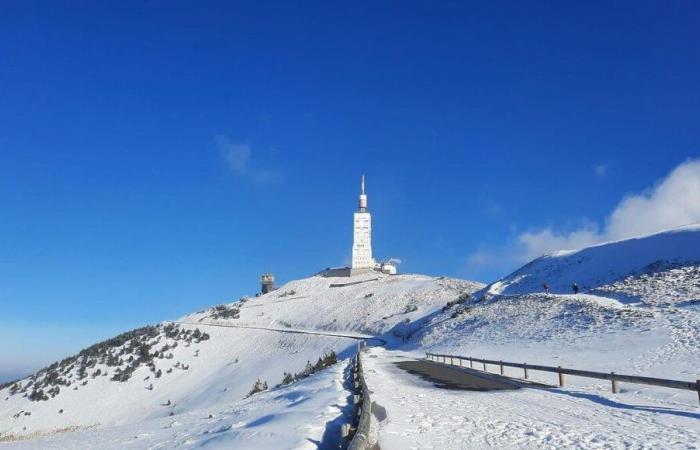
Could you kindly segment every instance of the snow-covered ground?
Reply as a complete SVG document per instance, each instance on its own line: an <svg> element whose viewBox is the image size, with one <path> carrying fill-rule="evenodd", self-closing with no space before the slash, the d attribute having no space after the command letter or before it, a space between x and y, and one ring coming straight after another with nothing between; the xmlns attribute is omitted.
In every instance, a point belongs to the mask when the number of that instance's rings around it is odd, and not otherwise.
<svg viewBox="0 0 700 450"><path fill-rule="evenodd" d="M0 439L9 440L35 434L76 428L127 425L173 417L208 408L224 408L236 404L247 395L256 380L265 380L270 387L280 384L285 373L301 373L308 361L312 363L333 350L343 360L356 352L358 338L389 333L431 313L463 292L471 292L483 286L475 283L416 275L388 276L374 273L351 278L329 278L318 276L291 282L266 295L188 315L171 324L142 332L139 338L113 340L87 352L88 356L65 360L51 370L20 382L13 396L13 385L0 390ZM29 397L40 384L47 400L31 401ZM114 376L129 375L127 381L113 381ZM145 351L150 356L138 364ZM344 286L349 280L356 284Z"/></svg>
<svg viewBox="0 0 700 450"><path fill-rule="evenodd" d="M615 395L602 391L572 387L561 389L529 389L483 392L437 389L434 385L398 368L394 363L416 356L374 348L369 350L363 359L366 381L372 393L372 402L386 410L386 418L380 422L375 418L378 427L379 445L382 450L435 449L474 449L487 448L510 449L535 448L539 449L590 448L688 449L697 447L700 437L700 413L696 408L686 410L655 405L623 393Z"/></svg>
<svg viewBox="0 0 700 450"><path fill-rule="evenodd" d="M8 444L17 449L67 450L98 449L169 449L173 448L240 449L280 448L314 449L319 446L332 447L340 442L340 424L349 422L349 416L352 412L351 393L345 386L348 375L348 360L338 364L290 386L229 403L185 412L171 417L166 417L125 425L91 429L77 433L56 433ZM0 448L6 447L0 442Z"/></svg>
<svg viewBox="0 0 700 450"><path fill-rule="evenodd" d="M597 245L574 251L560 251L535 259L510 275L489 286L489 293L511 295L543 291L543 284L548 284L552 293L569 293L573 283L577 283L583 291L614 282L625 276L641 272L658 264L677 264L682 265L700 262L700 224L694 224L658 233Z"/></svg>
<svg viewBox="0 0 700 450"><path fill-rule="evenodd" d="M566 389L475 392L441 390L393 365L396 360L421 357L428 351L493 359L694 381L700 377L700 226L689 226L662 233L542 257L489 286L458 280L417 275L388 276L370 272L353 278L315 276L291 282L266 295L212 308L104 342L16 384L0 388L0 447L39 448L134 448L208 447L301 448L326 440L323 429L336 429L347 407L348 392L341 385L347 360L290 386L274 388L286 373L298 373L332 350L343 360L355 354L358 340L372 336L386 348L371 348L366 364L372 397L387 413L375 433L382 448L562 448L697 448L700 426L697 393L621 383L621 393L612 395L608 382L568 376ZM257 379L266 381L271 390L245 398ZM555 374L531 372L534 381L555 384ZM573 281L582 288L576 295L570 291ZM505 374L521 375L509 368Z"/></svg>
<svg viewBox="0 0 700 450"><path fill-rule="evenodd" d="M691 226L663 233L591 247L577 252L562 252L533 261L511 275L476 292L470 299L431 316L412 338L393 352L374 348L366 365L374 400L386 409L387 419L378 432L382 448L517 448L530 446L540 448L697 448L700 437L700 415L697 392L622 383L620 394L611 394L609 382L568 376L566 389L482 393L439 390L393 366L392 362L409 354L418 359L427 351L490 359L674 379L692 382L700 378L700 226ZM533 380L556 385L557 374L529 372ZM576 295L570 292L574 280L584 289ZM506 369L506 375L523 376L519 370ZM550 285L550 293L543 292L544 282Z"/></svg>

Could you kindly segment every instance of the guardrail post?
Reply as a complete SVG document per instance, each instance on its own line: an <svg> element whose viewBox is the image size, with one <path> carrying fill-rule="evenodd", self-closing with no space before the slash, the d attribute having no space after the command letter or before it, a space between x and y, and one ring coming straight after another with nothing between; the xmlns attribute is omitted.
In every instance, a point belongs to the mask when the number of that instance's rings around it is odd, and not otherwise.
<svg viewBox="0 0 700 450"><path fill-rule="evenodd" d="M451 355L450 358L450 365L454 365L454 359Z"/></svg>
<svg viewBox="0 0 700 450"><path fill-rule="evenodd" d="M504 368L502 360L500 362L500 374L503 375L504 375Z"/></svg>
<svg viewBox="0 0 700 450"><path fill-rule="evenodd" d="M469 357L470 364L470 368L474 369L473 368L473 361L472 357Z"/></svg>
<svg viewBox="0 0 700 450"><path fill-rule="evenodd" d="M483 362L483 369L486 373L487 369L486 363L484 360Z"/></svg>
<svg viewBox="0 0 700 450"><path fill-rule="evenodd" d="M615 373L613 372L611 372L612 380L611 378L612 386L612 393L616 394L619 393L619 386L617 381L615 378Z"/></svg>
<svg viewBox="0 0 700 450"><path fill-rule="evenodd" d="M563 368L560 366L558 366L559 372L558 371L559 379L559 385L560 387L564 387L564 375L561 370Z"/></svg>
<svg viewBox="0 0 700 450"><path fill-rule="evenodd" d="M527 381L529 378L528 369L526 363L523 363L524 367L524 377Z"/></svg>
<svg viewBox="0 0 700 450"><path fill-rule="evenodd" d="M700 403L700 379L698 379L699 380L696 380L697 389L698 395L698 399Z"/></svg>

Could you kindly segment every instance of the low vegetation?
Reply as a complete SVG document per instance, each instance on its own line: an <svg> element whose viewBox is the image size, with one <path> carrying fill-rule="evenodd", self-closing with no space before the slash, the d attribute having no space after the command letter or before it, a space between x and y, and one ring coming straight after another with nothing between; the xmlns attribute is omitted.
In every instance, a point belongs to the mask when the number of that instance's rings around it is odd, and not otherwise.
<svg viewBox="0 0 700 450"><path fill-rule="evenodd" d="M248 394L247 393L246 398L250 397L255 394L261 392L262 392L268 389L268 386L266 381L259 379L254 383L254 384L252 388Z"/></svg>
<svg viewBox="0 0 700 450"><path fill-rule="evenodd" d="M204 318L221 319L240 319L240 309L238 305L227 305L221 304L214 307L210 309L210 314Z"/></svg>
<svg viewBox="0 0 700 450"><path fill-rule="evenodd" d="M9 395L22 394L32 401L46 401L57 396L63 388L73 387L75 391L80 386L86 386L89 379L107 376L112 368L110 381L123 382L130 380L136 370L143 366L147 367L157 379L164 373L156 365L156 361L172 359L174 354L170 350L177 347L179 341L187 345L208 340L211 336L197 329L184 329L175 324L169 323L164 325L148 326L132 330L88 347L77 354L46 367L27 379L4 384L0 389L9 388ZM184 368L178 361L174 367ZM164 341L163 346L158 345ZM172 373L169 368L167 373Z"/></svg>
<svg viewBox="0 0 700 450"><path fill-rule="evenodd" d="M332 349L330 352L325 354L317 360L319 361L312 365L308 360L305 369L295 374L284 372L282 383L276 386L279 387L287 385L305 378L311 375L336 363L337 363L337 354Z"/></svg>
<svg viewBox="0 0 700 450"><path fill-rule="evenodd" d="M444 307L442 308L442 312L445 312L454 306L463 304L471 298L471 295L468 293L462 293L457 299L452 301L448 301Z"/></svg>

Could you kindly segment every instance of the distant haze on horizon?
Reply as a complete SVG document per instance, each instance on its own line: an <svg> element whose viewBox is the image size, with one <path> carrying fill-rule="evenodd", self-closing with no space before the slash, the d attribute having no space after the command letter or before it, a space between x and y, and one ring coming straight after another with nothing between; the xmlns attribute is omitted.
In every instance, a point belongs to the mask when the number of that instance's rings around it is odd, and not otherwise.
<svg viewBox="0 0 700 450"><path fill-rule="evenodd" d="M302 5L211 2L200 5L121 4L7 3L0 18L2 108L0 112L0 342L0 367L9 374L43 366L117 333L256 293L261 272L273 272L280 283L350 262L352 225L361 174L366 174L375 258L401 260L399 271L493 281L547 251L575 248L700 221L700 90L700 28L696 26L700 5L634 2L532 5L514 1L497 4L350 4L306 3Z"/></svg>

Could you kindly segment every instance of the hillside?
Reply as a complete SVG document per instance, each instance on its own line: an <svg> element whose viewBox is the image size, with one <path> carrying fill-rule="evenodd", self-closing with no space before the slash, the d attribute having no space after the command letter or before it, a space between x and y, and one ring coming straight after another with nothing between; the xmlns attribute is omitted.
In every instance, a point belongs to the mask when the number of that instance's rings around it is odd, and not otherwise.
<svg viewBox="0 0 700 450"><path fill-rule="evenodd" d="M638 374L688 380L700 379L700 254L700 226L695 225L646 236L589 247L578 251L560 252L534 260L508 276L475 293L470 300L433 316L426 327L418 331L410 348L423 351L430 349L488 358ZM670 398L692 406L698 397L691 392L672 392L646 387L638 387L639 394L648 398ZM578 294L571 293L571 285L575 280L582 289ZM601 384L591 380L578 380L590 388ZM543 292L543 283L549 284L550 292Z"/></svg>
<svg viewBox="0 0 700 450"><path fill-rule="evenodd" d="M567 376L565 389L525 389L503 392L468 392L441 388L398 369L396 363L421 357L427 351L481 358L694 381L700 376L700 227L693 226L645 236L542 257L479 291L415 323L410 342L397 344L392 349L370 348L367 359L368 381L375 402L381 405L388 419L378 423L378 445L385 450L412 448L462 449L467 448L533 449L548 448L651 448L680 449L695 448L700 438L700 418L697 393L622 382L619 395L611 393L609 381ZM557 374L530 371L530 380L557 386ZM505 375L523 378L522 369L506 369ZM584 289L576 295L570 291L574 280ZM551 292L543 292L543 283L549 283ZM489 370L498 374L497 365Z"/></svg>
<svg viewBox="0 0 700 450"><path fill-rule="evenodd" d="M535 259L510 275L488 286L488 293L507 295L542 292L545 282L549 285L551 293L571 293L573 282L577 283L583 292L598 288L612 292L621 292L625 289L615 289L608 285L623 282L625 278L635 277L641 280L644 276L653 275L658 279L666 277L671 285L675 275L671 271L675 268L685 267L692 271L700 262L700 223L649 235L597 245L574 251L561 251ZM664 292L671 286L666 286L662 283L656 283L649 292L658 297L660 287ZM683 297L697 296L698 292L694 290L681 295ZM678 274L682 279L684 274Z"/></svg>
<svg viewBox="0 0 700 450"><path fill-rule="evenodd" d="M487 286L460 280L413 275L390 276L371 273L351 278L315 276L291 282L266 295L210 308L163 324L136 330L91 347L27 379L0 389L0 438L26 449L67 448L310 448L336 446L339 426L350 415L352 399L347 383L347 358L355 352L358 339L372 338L378 346L367 351L368 384L382 413L374 425L381 449L426 448L688 448L700 438L697 393L624 383L619 394L611 394L608 382L568 376L566 389L529 389L497 394L440 389L396 367L395 362L421 358L427 350L501 360L687 380L700 379L700 225L540 257L512 274ZM335 351L339 361L325 369L310 367ZM533 381L556 384L556 374L531 373ZM268 391L247 396L257 379L267 382ZM577 295L569 289L574 280L583 288ZM274 387L296 377L296 383ZM552 288L543 293L544 282Z"/></svg>
<svg viewBox="0 0 700 450"><path fill-rule="evenodd" d="M389 333L393 328L431 313L464 292L471 292L483 286L475 283L416 275L389 276L373 273L351 278L329 278L318 276L291 282L266 295L212 308L182 317L176 321L132 331L86 349L76 356L65 359L24 380L9 385L0 390L0 435L17 437L54 431L127 424L183 414L191 411L219 407L241 401L248 394L257 379L265 380L270 387L281 383L285 373L303 373L308 360L312 363L334 350L342 359L356 350L356 337Z"/></svg>

